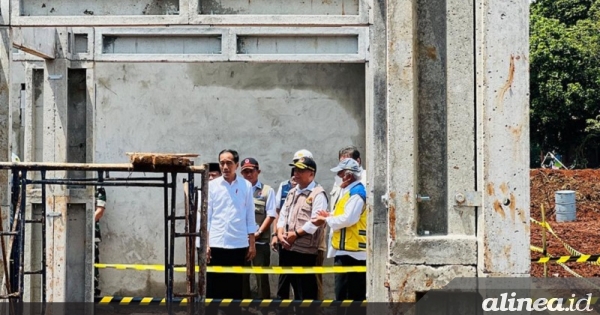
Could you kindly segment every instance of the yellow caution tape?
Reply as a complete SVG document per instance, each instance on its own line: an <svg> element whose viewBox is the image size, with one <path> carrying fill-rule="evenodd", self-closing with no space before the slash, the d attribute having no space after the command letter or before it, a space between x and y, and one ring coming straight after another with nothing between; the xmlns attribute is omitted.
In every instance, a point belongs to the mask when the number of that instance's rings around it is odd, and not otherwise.
<svg viewBox="0 0 600 315"><path fill-rule="evenodd" d="M591 256L582 253L578 251L569 245L558 236L553 230L549 223L547 222L542 223L532 218L530 218L531 222L532 222L545 228L556 238L557 238L565 248L571 255L572 256L577 256L581 257L586 256ZM594 265L600 265L600 261L585 261L588 263ZM562 256L565 257L569 257L567 256Z"/></svg>
<svg viewBox="0 0 600 315"><path fill-rule="evenodd" d="M327 274L338 273L361 272L366 272L366 266L326 266L304 267L294 266L290 267L274 266L265 267L255 266L207 266L207 272L216 273L230 273L253 274ZM147 271L145 270L160 271L165 271L165 265L126 264L94 264L95 268L106 269L129 270ZM180 272L186 272L186 267L176 267L173 271ZM199 272L199 268L197 265L194 271Z"/></svg>
<svg viewBox="0 0 600 315"><path fill-rule="evenodd" d="M213 299L207 298L204 302L205 306L220 306L224 307L228 306L255 307L286 307L290 306L307 307L326 307L330 306L347 307L365 307L368 301L361 301L345 300L341 301L333 300L284 300L262 299L245 299L241 300L225 299ZM105 296L94 299L96 303L102 305L116 304L121 305L167 305L167 298L139 297L129 297ZM184 306L188 304L188 298L173 298L172 303L177 305Z"/></svg>

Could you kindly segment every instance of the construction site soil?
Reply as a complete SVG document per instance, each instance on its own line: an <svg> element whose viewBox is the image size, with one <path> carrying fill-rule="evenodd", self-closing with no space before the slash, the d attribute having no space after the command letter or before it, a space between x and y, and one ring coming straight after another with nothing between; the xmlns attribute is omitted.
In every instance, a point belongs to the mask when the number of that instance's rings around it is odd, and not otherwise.
<svg viewBox="0 0 600 315"><path fill-rule="evenodd" d="M593 169L569 170L534 169L530 171L531 218L541 222L542 218L541 208L544 207L546 220L556 234L562 241L581 253L591 255L600 254L600 170ZM600 277L600 264L569 262L565 264L572 272L556 263L548 263L548 277L573 277L579 275L586 277ZM576 220L572 222L556 222L555 199L555 192L559 190L572 190L576 192ZM558 238L547 232L547 253L553 257L573 255ZM542 247L542 228L539 224L531 223L531 246ZM532 263L531 270L531 275L535 277L543 277L543 264L537 263ZM543 255L532 250L531 258L539 258Z"/></svg>

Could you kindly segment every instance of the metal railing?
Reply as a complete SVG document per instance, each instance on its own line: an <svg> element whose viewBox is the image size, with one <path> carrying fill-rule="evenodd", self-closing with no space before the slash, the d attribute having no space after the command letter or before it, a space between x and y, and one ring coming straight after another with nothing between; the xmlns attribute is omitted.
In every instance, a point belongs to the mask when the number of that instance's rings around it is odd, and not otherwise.
<svg viewBox="0 0 600 315"><path fill-rule="evenodd" d="M136 166L129 164L44 163L18 162L20 163L0 163L0 169L10 170L12 174L11 191L11 201L9 231L2 230L4 225L0 215L0 243L2 255L4 280L7 294L0 295L0 299L8 299L10 303L10 314L20 314L22 310L25 276L32 275L41 275L41 314L45 313L47 283L46 250L46 224L47 220L46 191L48 185L110 186L117 187L154 187L163 188L164 242L166 301L169 314L172 314L172 306L177 298L188 298L188 314L195 314L202 306L201 302L205 297L206 269L206 219L207 203L206 198L200 198L201 205L198 204L199 195L194 180L194 174L201 174L202 182L199 189L202 196L208 196L208 168L207 164L200 166L152 165ZM25 270L25 257L26 245L32 246L25 241L25 224L40 224L42 229L41 238L41 270ZM26 220L27 185L41 185L42 220ZM93 178L47 178L47 171L67 171L80 170L96 172L97 176ZM183 216L177 216L176 201L177 178L179 174L187 174L187 178L183 178L185 212ZM180 293L174 292L174 269L178 267L186 267L186 292ZM186 238L186 264L176 264L175 259L175 238ZM148 173L157 173L163 176L139 177L111 177L109 172ZM200 269L196 282L195 276L196 256L195 240L198 235L201 240L198 262ZM196 213L199 205L201 210L201 225L200 232L196 232ZM185 221L185 229L182 234L176 230L176 221ZM28 179L32 172L40 172L39 179ZM10 238L7 246L6 237Z"/></svg>

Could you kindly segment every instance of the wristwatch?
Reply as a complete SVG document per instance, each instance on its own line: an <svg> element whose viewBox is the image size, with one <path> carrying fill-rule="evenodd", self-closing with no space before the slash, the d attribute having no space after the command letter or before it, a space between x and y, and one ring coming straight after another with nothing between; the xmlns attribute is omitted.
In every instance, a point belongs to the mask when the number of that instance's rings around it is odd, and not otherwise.
<svg viewBox="0 0 600 315"><path fill-rule="evenodd" d="M272 233L271 236L273 237L277 237L277 233Z"/></svg>

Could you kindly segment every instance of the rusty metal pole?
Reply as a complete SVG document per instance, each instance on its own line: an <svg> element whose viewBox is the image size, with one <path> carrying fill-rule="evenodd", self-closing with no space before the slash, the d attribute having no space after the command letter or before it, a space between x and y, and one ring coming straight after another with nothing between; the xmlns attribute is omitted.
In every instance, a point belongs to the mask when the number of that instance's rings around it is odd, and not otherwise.
<svg viewBox="0 0 600 315"><path fill-rule="evenodd" d="M26 198L27 194L26 190L27 184L27 171L23 169L22 173L21 186L21 199L19 221L20 230L19 233L19 275L19 288L18 311L21 315L23 311L24 280L25 270L25 236L26 214L25 215L26 207Z"/></svg>
<svg viewBox="0 0 600 315"><path fill-rule="evenodd" d="M188 172L188 177L186 181L184 178L184 195L185 215L186 255L186 279L187 289L186 296L188 300L187 306L188 310L188 314L196 314L198 294L195 282L195 248L196 209L197 208L194 204L194 174Z"/></svg>
<svg viewBox="0 0 600 315"><path fill-rule="evenodd" d="M204 164L204 170L202 173L202 182L200 192L200 247L198 261L199 266L198 283L198 291L201 303L200 309L200 313L204 315L205 311L206 285L207 248L208 244L207 217L208 203L208 192L209 178L208 171L209 169L208 164Z"/></svg>
<svg viewBox="0 0 600 315"><path fill-rule="evenodd" d="M546 228L545 211L543 203L541 206L542 226L542 239L543 245L542 243L543 249L543 253L542 253L544 257L547 257L547 249L546 232ZM543 273L545 278L547 277L548 269L547 270L548 266L547 263L543 263L544 271Z"/></svg>
<svg viewBox="0 0 600 315"><path fill-rule="evenodd" d="M169 263L168 270L169 274L168 291L171 293L167 297L167 304L169 315L173 314L172 307L173 309L174 287L174 279L175 257L175 248L176 226L176 199L177 177L177 173L171 171L171 191L170 212L169 216L170 224L170 235L169 258Z"/></svg>
<svg viewBox="0 0 600 315"><path fill-rule="evenodd" d="M169 284L169 230L168 226L169 220L169 202L168 195L169 191L168 178L168 173L165 172L163 177L164 197L163 195L164 201L163 207L164 215L164 224L163 228L164 232L164 252L165 272L165 276L166 296L168 302L172 293Z"/></svg>
<svg viewBox="0 0 600 315"><path fill-rule="evenodd" d="M41 185L42 207L42 230L41 234L42 240L42 266L41 264L42 272L42 280L41 278L42 286L42 296L41 315L44 315L46 310L46 287L47 283L46 274L46 219L47 221L46 215L47 211L46 204L46 186L43 182ZM40 173L42 181L46 180L46 171L42 170Z"/></svg>

